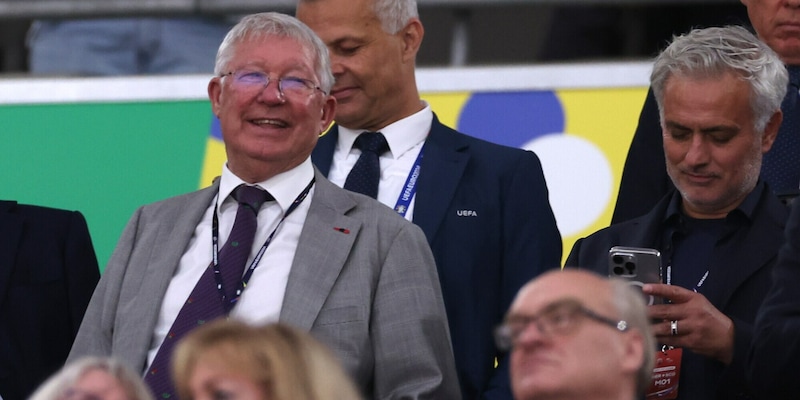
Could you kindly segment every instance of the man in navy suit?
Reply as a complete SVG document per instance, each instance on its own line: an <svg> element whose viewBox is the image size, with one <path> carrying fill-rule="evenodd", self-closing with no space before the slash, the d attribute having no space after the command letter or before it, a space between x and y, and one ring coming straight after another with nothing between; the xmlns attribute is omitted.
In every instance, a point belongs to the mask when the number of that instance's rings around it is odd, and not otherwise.
<svg viewBox="0 0 800 400"><path fill-rule="evenodd" d="M656 59L651 77L651 84L661 112L667 171L677 190L670 192L646 215L604 229L576 242L566 264L608 274L608 251L614 246L655 248L661 252L664 284L646 284L644 293L666 299L668 304L650 305L649 312L657 342L674 347L666 356L679 362L679 375L671 378L671 384L677 381L678 399L723 399L754 398L757 394L747 383L744 369L756 314L770 286L770 275L782 237L788 210L759 177L763 156L772 146L782 119L780 105L786 91L787 73L781 61L771 49L742 27L696 29L678 38Z"/></svg>
<svg viewBox="0 0 800 400"><path fill-rule="evenodd" d="M0 201L0 397L4 400L26 400L40 383L64 364L92 294L99 279L99 267L85 220L79 212L18 204L14 201Z"/></svg>
<svg viewBox="0 0 800 400"><path fill-rule="evenodd" d="M364 131L381 132L388 144L388 150L379 154L380 175L376 198L422 228L434 253L445 302L462 393L465 399L510 399L507 359L493 345L492 329L499 324L519 288L542 271L559 266L562 248L540 162L532 152L496 145L467 136L443 125L419 95L415 79L415 60L424 32L414 0L303 0L298 3L297 17L312 28L328 46L336 82L331 93L337 100L336 124L319 141L312 155L313 162L333 183L348 188L348 175L362 153L354 144Z"/></svg>

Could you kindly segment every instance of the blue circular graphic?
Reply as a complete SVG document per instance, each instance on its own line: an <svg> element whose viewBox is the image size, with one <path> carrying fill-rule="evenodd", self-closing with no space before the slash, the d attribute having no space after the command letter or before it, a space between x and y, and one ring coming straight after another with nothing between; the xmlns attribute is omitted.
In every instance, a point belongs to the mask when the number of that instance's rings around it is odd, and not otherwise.
<svg viewBox="0 0 800 400"><path fill-rule="evenodd" d="M492 142L513 147L520 147L531 140L546 134L563 132L565 124L564 112L561 103L553 91L529 91L523 92L488 93L473 93L462 109L458 122L458 130L473 136Z"/></svg>

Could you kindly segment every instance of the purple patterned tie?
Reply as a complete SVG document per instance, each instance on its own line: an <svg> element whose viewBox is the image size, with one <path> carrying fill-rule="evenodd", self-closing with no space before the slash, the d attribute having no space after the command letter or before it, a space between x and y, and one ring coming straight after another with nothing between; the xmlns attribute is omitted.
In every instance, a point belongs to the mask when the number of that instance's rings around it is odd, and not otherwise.
<svg viewBox="0 0 800 400"><path fill-rule="evenodd" d="M232 306L229 301L223 302L221 295L223 289L227 300L239 297L234 294L241 282L246 262L252 247L257 225L257 213L263 203L273 199L269 193L257 187L244 185L240 185L232 193L232 197L238 201L239 205L233 227L228 240L219 253L219 268L223 288L219 288L212 263L205 271L180 311L145 375L145 381L149 386L157 399L170 399L177 398L170 377L170 364L173 348L182 337L194 328L207 322L227 314Z"/></svg>
<svg viewBox="0 0 800 400"><path fill-rule="evenodd" d="M373 198L377 198L380 170L379 156L389 150L388 144L382 133L378 132L365 132L359 134L354 144L355 147L360 149L362 153L347 177L344 186L345 189L364 194Z"/></svg>

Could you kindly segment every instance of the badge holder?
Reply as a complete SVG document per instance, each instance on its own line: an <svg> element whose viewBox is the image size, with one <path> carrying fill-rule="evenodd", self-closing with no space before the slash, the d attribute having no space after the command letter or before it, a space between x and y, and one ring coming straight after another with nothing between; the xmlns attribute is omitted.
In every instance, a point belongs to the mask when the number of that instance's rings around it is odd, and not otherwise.
<svg viewBox="0 0 800 400"><path fill-rule="evenodd" d="M662 400L676 399L678 394L678 386L682 353L682 349L664 345L661 350L657 352L650 386L646 392L646 399L664 399Z"/></svg>

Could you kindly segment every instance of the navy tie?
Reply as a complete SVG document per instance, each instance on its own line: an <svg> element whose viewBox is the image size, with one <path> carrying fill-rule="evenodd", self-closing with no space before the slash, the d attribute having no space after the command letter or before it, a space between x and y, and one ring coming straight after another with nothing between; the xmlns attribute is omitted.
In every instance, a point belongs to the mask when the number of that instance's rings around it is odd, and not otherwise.
<svg viewBox="0 0 800 400"><path fill-rule="evenodd" d="M220 289L212 264L207 268L180 311L157 353L152 364L145 375L145 381L154 393L156 399L163 400L177 398L170 376L170 365L172 352L178 341L194 328L214 319L227 315L232 307L230 300L238 297L235 293L241 283L247 259L251 250L257 226L257 213L263 203L273 199L269 193L257 187L241 184L230 194L239 204L233 227L227 241L220 251L218 261L222 284ZM223 301L221 294L224 289L226 301Z"/></svg>
<svg viewBox="0 0 800 400"><path fill-rule="evenodd" d="M355 192L364 194L373 198L377 198L380 175L380 169L379 156L389 150L388 144L382 133L378 132L366 132L359 134L354 144L355 147L360 149L362 153L347 177L344 188Z"/></svg>
<svg viewBox="0 0 800 400"><path fill-rule="evenodd" d="M781 195L787 195L796 194L800 186L800 109L798 109L798 99L800 87L800 66L788 66L790 81L786 96L782 102L783 120L776 139L770 151L765 154L763 159L761 175L769 184L775 193Z"/></svg>

